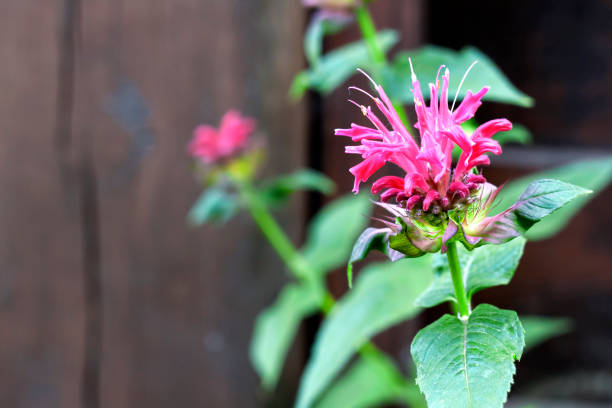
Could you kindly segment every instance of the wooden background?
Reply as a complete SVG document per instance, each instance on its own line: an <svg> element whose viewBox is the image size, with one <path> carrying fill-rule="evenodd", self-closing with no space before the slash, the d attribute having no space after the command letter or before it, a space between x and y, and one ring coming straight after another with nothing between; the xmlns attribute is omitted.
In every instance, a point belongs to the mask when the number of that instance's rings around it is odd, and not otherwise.
<svg viewBox="0 0 612 408"><path fill-rule="evenodd" d="M224 229L185 227L184 216L199 193L184 148L196 123L216 123L225 110L236 107L257 118L269 141L268 175L309 164L330 174L346 192L352 184L346 169L354 160L342 154L344 141L331 137L331 130L359 118L341 89L325 100L313 94L302 104L287 103L287 90L293 75L304 66L300 37L308 14L297 1L191 0L158 1L142 0L24 0L4 2L0 9L0 192L0 402L9 407L289 407L317 322L307 324L293 348L278 391L274 396L263 396L246 354L255 314L271 302L286 279L281 266L246 217L239 217ZM530 110L492 105L485 114L507 116L533 130L538 148L531 162L518 150L488 175L499 182L536 168L611 151L612 55L611 7L608 1L489 2L455 3L414 0L379 0L373 10L379 25L402 30L402 48L429 42L457 48L472 43L491 55L515 83L537 100L536 108ZM530 246L513 285L492 292L493 302L525 312L575 317L581 329L542 348L539 357L521 362L519 389L527 389L544 376L579 370L612 373L612 359L603 351L612 347L612 254L612 218L608 214L612 192L609 188L568 227L564 236ZM297 200L280 218L298 242L307 218L317 209L320 200ZM414 321L383 334L377 341L404 361ZM331 275L330 283L338 294L346 290L342 272ZM357 37L354 29L327 42L329 48ZM436 317L437 310L422 316L421 323Z"/></svg>

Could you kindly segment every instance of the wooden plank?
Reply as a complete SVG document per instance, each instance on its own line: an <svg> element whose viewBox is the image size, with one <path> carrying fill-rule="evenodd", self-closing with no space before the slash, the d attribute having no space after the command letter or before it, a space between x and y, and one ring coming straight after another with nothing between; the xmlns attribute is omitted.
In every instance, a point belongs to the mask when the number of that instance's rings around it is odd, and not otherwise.
<svg viewBox="0 0 612 408"><path fill-rule="evenodd" d="M39 2L25 0L3 4L0 16L0 81L3 85L0 104L0 188L4 195L0 203L0 367L0 399L5 407L79 407L83 323L81 240L78 194L72 181L74 171L66 145L68 141L69 102L65 97L66 85L70 83L68 52L70 48L71 21L68 2L57 1Z"/></svg>
<svg viewBox="0 0 612 408"><path fill-rule="evenodd" d="M101 395L103 407L234 406L255 406L261 399L257 379L248 360L248 346L255 314L272 301L286 277L280 264L246 216L240 217L222 229L206 228L195 231L185 226L185 215L200 191L192 176L184 148L196 123L215 123L228 108L235 107L258 118L269 142L270 154L266 174L294 169L303 162L304 121L300 106L287 104L287 91L291 77L301 66L300 29L303 12L297 2L265 2L176 0L172 2L116 1L83 3L82 36L77 61L77 68L74 136L83 151L92 151L99 201L104 318ZM299 204L281 216L294 237L300 232L302 208ZM296 378L296 366L288 377ZM278 403L287 407L289 399Z"/></svg>

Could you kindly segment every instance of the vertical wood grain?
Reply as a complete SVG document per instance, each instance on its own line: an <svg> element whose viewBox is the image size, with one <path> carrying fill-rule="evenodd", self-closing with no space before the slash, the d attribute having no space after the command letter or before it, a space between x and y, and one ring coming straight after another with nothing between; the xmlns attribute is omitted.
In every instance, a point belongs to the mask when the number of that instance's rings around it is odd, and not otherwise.
<svg viewBox="0 0 612 408"><path fill-rule="evenodd" d="M38 2L25 1L3 3L0 18L0 81L2 85L0 108L0 230L0 339L0 398L4 406L21 407L78 407L83 337L82 248L78 194L69 177L73 172L66 134L69 107L65 103L63 88L70 74L63 63L71 26L66 3L61 1Z"/></svg>
<svg viewBox="0 0 612 408"><path fill-rule="evenodd" d="M300 27L303 20L299 3L185 0L164 2L110 0L106 2L84 2L82 6L82 34L77 60L74 138L78 140L81 151L91 151L98 188L104 321L101 367L101 407L231 406L259 406L262 402L257 379L248 360L248 346L255 314L271 302L286 278L281 265L246 217L241 217L222 228L208 227L196 230L186 227L184 217L200 191L192 177L185 146L194 127L201 122L215 124L226 110L234 107L259 119L261 132L267 136L270 153L266 174L293 169L303 163L304 121L300 106L288 104L286 96L290 78L301 67ZM295 237L301 222L301 210L298 204L281 216Z"/></svg>

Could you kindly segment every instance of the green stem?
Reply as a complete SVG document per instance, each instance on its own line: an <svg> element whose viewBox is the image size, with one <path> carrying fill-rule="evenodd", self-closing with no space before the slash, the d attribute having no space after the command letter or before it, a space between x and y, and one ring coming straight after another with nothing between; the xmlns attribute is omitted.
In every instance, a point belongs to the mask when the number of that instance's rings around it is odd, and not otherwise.
<svg viewBox="0 0 612 408"><path fill-rule="evenodd" d="M372 59L376 65L388 65L388 60L383 49L380 45L378 39L375 25L371 15L366 5L364 3L363 5L355 9L355 15L364 40L367 46ZM407 114L401 102L392 98L391 102L401 120L410 134L412 135L411 124Z"/></svg>
<svg viewBox="0 0 612 408"><path fill-rule="evenodd" d="M294 276L299 279L308 279L308 272L306 262L294 246L268 210L265 204L257 194L254 188L249 182L245 182L234 180L243 201L258 226L271 245L282 259ZM327 289L324 293L320 308L321 312L325 315L329 314L333 308L336 302L334 298ZM367 342L357 350L361 356L364 357L377 353L382 353L373 342ZM400 376L404 378L402 373L396 367L396 375Z"/></svg>
<svg viewBox="0 0 612 408"><path fill-rule="evenodd" d="M378 43L376 29L373 20L369 11L365 5L355 8L355 15L364 39L368 47L371 57L376 64L382 64L387 62L386 55Z"/></svg>
<svg viewBox="0 0 612 408"><path fill-rule="evenodd" d="M299 279L303 279L307 277L307 272L303 258L293 245L290 240L269 212L264 204L251 185L247 182L236 182L238 188L244 202L252 217L268 241L284 262L289 270Z"/></svg>
<svg viewBox="0 0 612 408"><path fill-rule="evenodd" d="M458 311L461 316L466 317L470 314L470 307L467 298L460 266L457 250L456 242L448 243L447 256L453 284L455 291L457 302Z"/></svg>

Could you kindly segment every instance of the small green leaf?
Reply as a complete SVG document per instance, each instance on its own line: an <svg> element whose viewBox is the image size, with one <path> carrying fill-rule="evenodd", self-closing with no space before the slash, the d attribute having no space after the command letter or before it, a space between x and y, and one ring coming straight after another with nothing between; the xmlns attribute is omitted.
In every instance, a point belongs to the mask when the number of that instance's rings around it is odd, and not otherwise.
<svg viewBox="0 0 612 408"><path fill-rule="evenodd" d="M275 387L282 369L287 352L302 319L317 311L322 300L322 288L312 285L290 284L284 288L274 304L259 314L256 321L250 348L250 357L253 365L261 379L263 387L267 390L271 390Z"/></svg>
<svg viewBox="0 0 612 408"><path fill-rule="evenodd" d="M572 321L567 318L556 318L540 316L521 316L520 319L525 331L525 351L527 351L550 339L563 335L571 331L572 327Z"/></svg>
<svg viewBox="0 0 612 408"><path fill-rule="evenodd" d="M300 73L294 80L290 93L293 99L299 99L308 88L315 90L323 94L328 94L334 90L344 82L347 78L355 73L357 68L361 68L367 70L373 66L367 45L364 41L361 40L338 48L320 57L319 62L308 70ZM398 36L396 32L392 30L386 30L378 33L377 38L379 44L384 52L388 51L398 40Z"/></svg>
<svg viewBox="0 0 612 408"><path fill-rule="evenodd" d="M515 370L514 360L520 359L524 345L524 335L522 326L515 311L502 310L490 305L482 304L475 309L466 321L450 315L446 315L420 331L416 336L411 347L412 356L417 368L417 382L421 390L425 395L429 408L501 408L506 400Z"/></svg>
<svg viewBox="0 0 612 408"><path fill-rule="evenodd" d="M397 403L406 403L412 408L426 408L425 402L413 380L408 381L398 374L398 370L390 359L379 351L372 350L373 352L362 356L325 392L319 402L315 404L315 408L359 408L378 407L382 405Z"/></svg>
<svg viewBox="0 0 612 408"><path fill-rule="evenodd" d="M304 37L304 49L306 57L310 65L313 66L319 63L322 52L322 46L324 35L331 35L340 32L347 24L350 19L337 21L339 20L321 18L321 15L315 15L311 20Z"/></svg>
<svg viewBox="0 0 612 408"><path fill-rule="evenodd" d="M501 245L487 245L469 251L462 246L458 246L458 250L464 285L469 299L480 290L490 287L508 284L512 278L522 256L525 243L525 239L520 237ZM442 254L434 255L437 274L432 283L427 289L416 301L417 305L423 307L432 307L446 301L456 302L455 293L446 256Z"/></svg>
<svg viewBox="0 0 612 408"><path fill-rule="evenodd" d="M496 200L496 205L501 211L514 203L531 182L544 178L556 179L579 186L597 193L604 189L612 179L612 157L579 161L571 164L540 172L509 182L501 191ZM589 194L580 196L568 204L551 214L535 225L525 234L529 240L537 240L549 238L563 229L574 215L591 200L597 195Z"/></svg>
<svg viewBox="0 0 612 408"><path fill-rule="evenodd" d="M517 217L517 221L524 230L527 230L537 222L576 198L583 195L590 194L590 191L578 186L552 179L543 179L532 182L519 198L516 203L513 212Z"/></svg>
<svg viewBox="0 0 612 408"><path fill-rule="evenodd" d="M351 252L352 245L360 232L368 222L368 218L372 210L372 204L368 195L363 194L356 196L350 194L334 201L322 209L311 222L306 243L302 250L305 259L311 270L321 275L345 263Z"/></svg>
<svg viewBox="0 0 612 408"><path fill-rule="evenodd" d="M216 222L223 223L228 221L237 211L239 207L238 201L235 195L230 194L220 187L209 187L200 196L189 212L187 219L191 225L198 226L208 222Z"/></svg>
<svg viewBox="0 0 612 408"><path fill-rule="evenodd" d="M409 56L412 60L415 72L422 86L436 81L436 76L440 66L445 65L450 71L449 97L451 100L451 104L461 79L468 68L474 61L478 61L466 77L457 98L458 104L468 91L477 92L484 86L490 86L491 88L484 98L488 100L528 107L534 106L533 99L516 88L490 58L474 47L466 47L459 51L429 45L413 51L403 52L397 54L391 68L383 72L383 83L391 98L398 99L408 103L413 103L411 75ZM423 96L427 97L426 91Z"/></svg>
<svg viewBox="0 0 612 408"><path fill-rule="evenodd" d="M400 260L396 262L371 265L364 269L353 290L347 294L339 301L323 324L317 335L310 360L303 375L297 402L297 408L306 408L312 405L351 357L368 339L387 328L416 315L420 309L414 305L414 301L431 280L431 257L425 256L420 258Z"/></svg>
<svg viewBox="0 0 612 408"><path fill-rule="evenodd" d="M323 194L329 194L333 192L335 187L333 181L323 174L314 170L308 169L302 169L288 175L278 177L264 184L260 191L265 202L269 205L278 205L284 203L290 195L298 191L305 190L310 190L319 192Z"/></svg>
<svg viewBox="0 0 612 408"><path fill-rule="evenodd" d="M369 252L376 250L381 252L388 256L393 261L402 257L403 255L393 250L389 247L389 242L388 237L391 232L388 228L383 228L379 229L370 227L364 230L355 243L353 247L347 268L347 275L349 286L352 289L353 271L353 263L365 259Z"/></svg>

